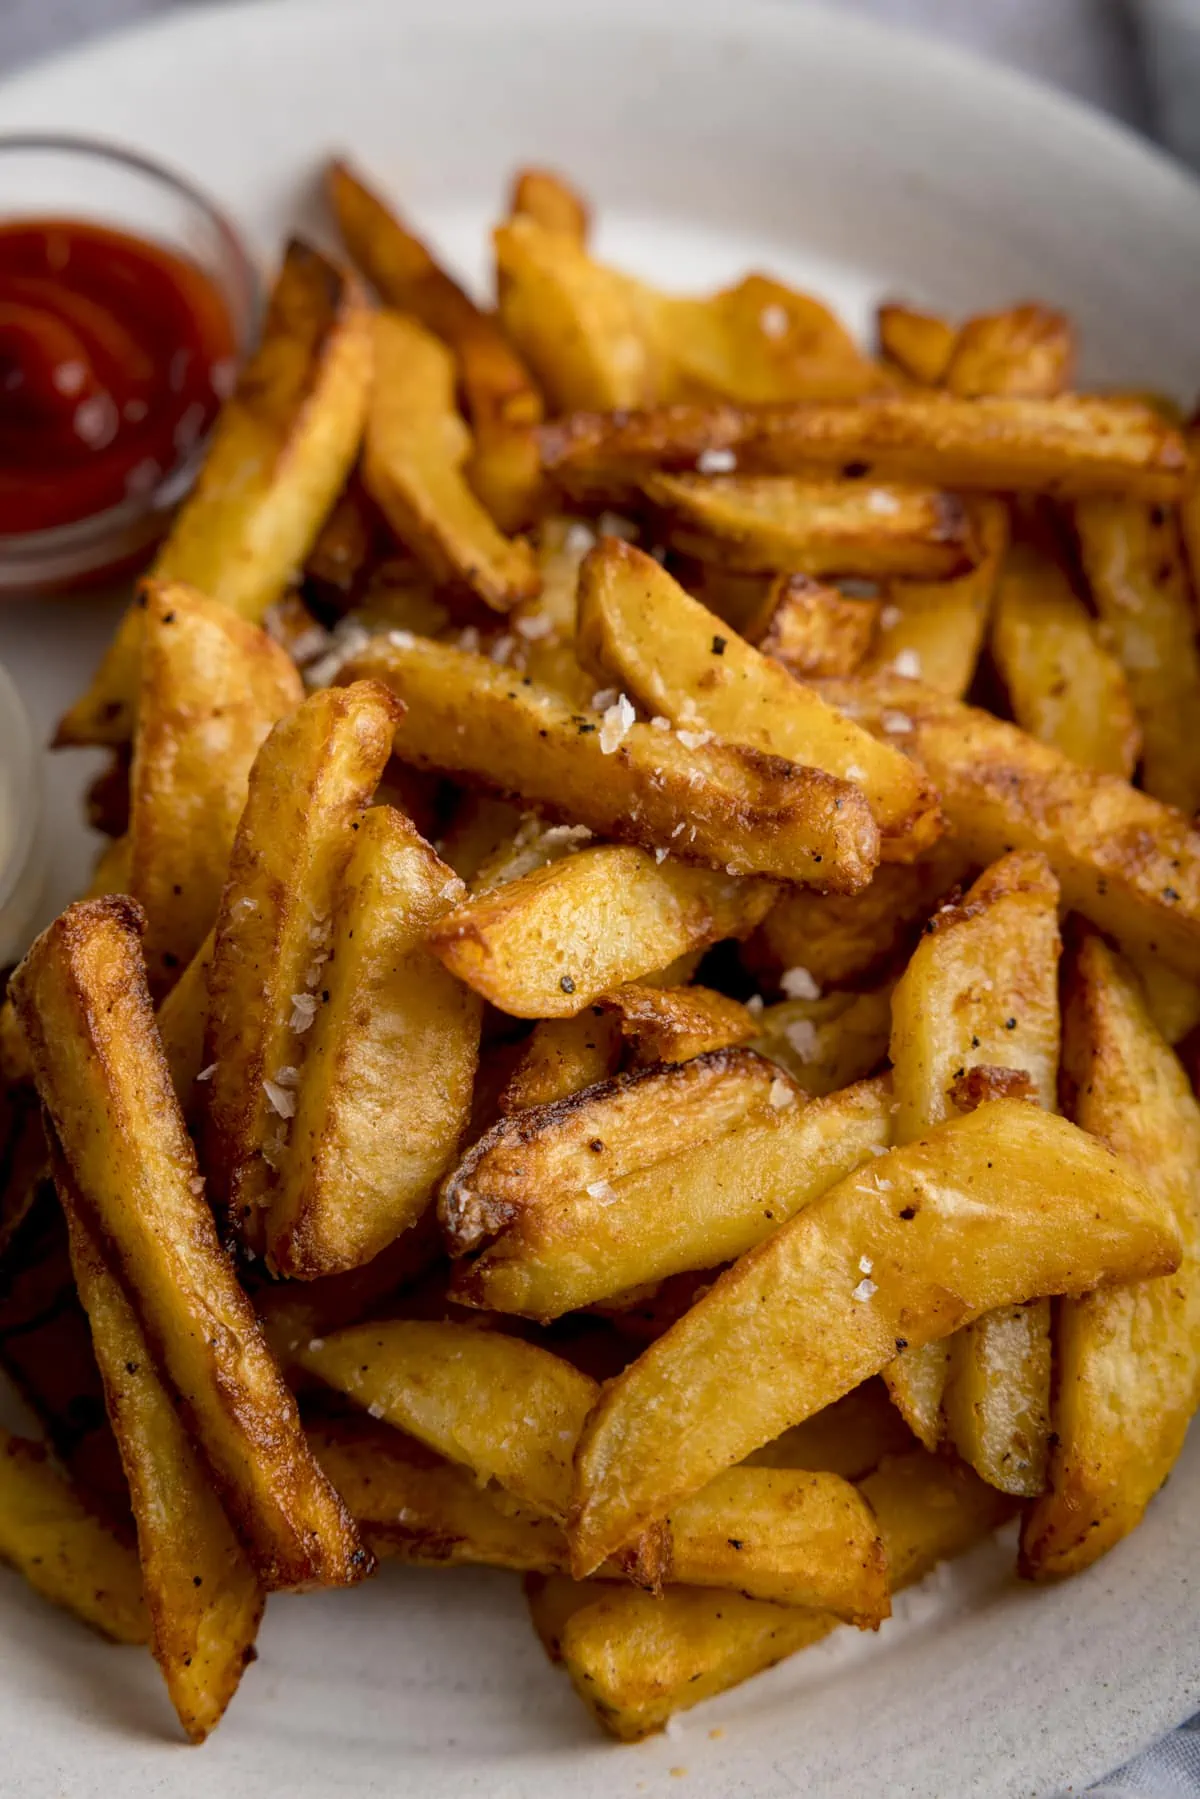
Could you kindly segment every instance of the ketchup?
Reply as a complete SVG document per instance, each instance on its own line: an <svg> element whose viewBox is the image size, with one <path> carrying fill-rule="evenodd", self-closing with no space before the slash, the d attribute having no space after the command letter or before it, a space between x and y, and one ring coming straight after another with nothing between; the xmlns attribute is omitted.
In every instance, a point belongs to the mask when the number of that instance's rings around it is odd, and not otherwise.
<svg viewBox="0 0 1200 1799"><path fill-rule="evenodd" d="M0 224L0 536L49 529L91 516L131 498L146 497L190 454L210 426L234 375L235 332L221 293L198 266L165 248L91 223L49 218Z"/></svg>

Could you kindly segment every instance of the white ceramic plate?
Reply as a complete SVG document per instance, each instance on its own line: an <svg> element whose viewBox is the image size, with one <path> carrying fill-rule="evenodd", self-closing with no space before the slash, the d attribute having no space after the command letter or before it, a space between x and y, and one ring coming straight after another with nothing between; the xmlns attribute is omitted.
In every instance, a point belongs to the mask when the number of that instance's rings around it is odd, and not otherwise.
<svg viewBox="0 0 1200 1799"><path fill-rule="evenodd" d="M0 130L34 126L105 133L166 158L212 189L271 254L288 225L307 221L314 172L327 149L347 148L380 175L467 274L482 270L484 234L513 167L534 158L559 164L596 199L602 251L680 288L734 278L753 263L815 286L865 327L870 304L886 291L959 311L1031 295L1067 306L1083 325L1088 377L1190 395L1200 382L1200 191L1133 140L1049 93L942 49L791 4L605 3L279 0L180 17L37 70L0 91ZM630 1799L642 1793L761 1799L790 1794L1031 1795L1087 1784L1200 1704L1200 1608L1192 1591L1200 1454L1195 1442L1141 1530L1087 1576L1048 1592L1022 1590L1011 1576L1012 1543L990 1546L917 1595L876 1640L847 1633L686 1717L678 1734L629 1749L602 1742L533 1640L513 1579L494 1575L389 1572L360 1593L272 1601L256 1666L215 1739L201 1751L180 1750L150 1658L98 1646L4 1575L0 1634L0 1790L38 1799L119 1792L123 1799L410 1794L426 1799ZM108 633L111 610L93 600L3 610L0 651L46 728L81 683ZM76 808L92 759L78 754L54 759L54 901L71 896L91 853Z"/></svg>

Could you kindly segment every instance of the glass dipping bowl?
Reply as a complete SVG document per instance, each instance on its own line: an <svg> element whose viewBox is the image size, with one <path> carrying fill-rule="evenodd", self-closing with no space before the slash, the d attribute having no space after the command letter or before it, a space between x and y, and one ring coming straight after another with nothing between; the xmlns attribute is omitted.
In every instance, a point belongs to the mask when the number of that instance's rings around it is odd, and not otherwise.
<svg viewBox="0 0 1200 1799"><path fill-rule="evenodd" d="M190 184L141 154L97 141L53 134L0 135L0 223L56 217L104 226L153 242L192 261L207 277L227 307L238 364L243 360L256 331L261 293L258 276L238 231L220 209ZM112 574L140 559L165 531L173 511L193 481L207 445L206 435L149 490L88 517L49 529L0 536L0 598L44 593Z"/></svg>

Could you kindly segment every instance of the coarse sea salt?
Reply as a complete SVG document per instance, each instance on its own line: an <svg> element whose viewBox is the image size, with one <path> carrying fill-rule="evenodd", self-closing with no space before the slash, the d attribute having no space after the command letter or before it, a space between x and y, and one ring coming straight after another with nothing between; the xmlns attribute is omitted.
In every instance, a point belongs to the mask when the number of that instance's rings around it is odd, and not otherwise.
<svg viewBox="0 0 1200 1799"><path fill-rule="evenodd" d="M696 465L697 472L706 475L713 475L731 473L736 469L737 461L735 453L731 449L711 448L701 452L697 458Z"/></svg>
<svg viewBox="0 0 1200 1799"><path fill-rule="evenodd" d="M565 533L563 543L565 551L569 554L582 557L596 544L596 534L589 526L581 521L575 521L570 524Z"/></svg>
<svg viewBox="0 0 1200 1799"><path fill-rule="evenodd" d="M879 615L879 623L882 629L889 630L898 625L903 617L903 610L895 604L885 604Z"/></svg>
<svg viewBox="0 0 1200 1799"><path fill-rule="evenodd" d="M602 754L611 755L617 750L636 720L635 708L623 692L617 700L604 711L599 736L599 744Z"/></svg>
<svg viewBox="0 0 1200 1799"><path fill-rule="evenodd" d="M913 679L919 679L922 671L922 666L919 654L911 648L904 648L895 658L893 662L894 672L903 677Z"/></svg>
<svg viewBox="0 0 1200 1799"><path fill-rule="evenodd" d="M758 1016L764 1011L765 1001L761 994L756 993L750 996L745 1002L746 1009L752 1016Z"/></svg>
<svg viewBox="0 0 1200 1799"><path fill-rule="evenodd" d="M695 731L680 729L675 734L682 746L691 751L695 751L712 741L714 734L708 730L699 730Z"/></svg>
<svg viewBox="0 0 1200 1799"><path fill-rule="evenodd" d="M886 489L875 488L868 492L865 503L867 511L878 516L890 516L899 512L901 506L895 495Z"/></svg>
<svg viewBox="0 0 1200 1799"><path fill-rule="evenodd" d="M261 1085L272 1108L281 1118L290 1119L295 1115L297 1101L295 1092L269 1079L264 1079Z"/></svg>
<svg viewBox="0 0 1200 1799"><path fill-rule="evenodd" d="M852 1297L855 1301L866 1302L877 1292L877 1284L865 1276L853 1290Z"/></svg>
<svg viewBox="0 0 1200 1799"><path fill-rule="evenodd" d="M776 302L764 307L759 316L759 325L764 335L773 339L779 339L787 334L790 321L786 308Z"/></svg>
<svg viewBox="0 0 1200 1799"><path fill-rule="evenodd" d="M869 1275L873 1272L873 1261L871 1257L864 1255L860 1257L858 1266L860 1274Z"/></svg>
<svg viewBox="0 0 1200 1799"><path fill-rule="evenodd" d="M410 649L415 645L416 639L412 632L401 629L388 630L387 639L390 644L402 650Z"/></svg>
<svg viewBox="0 0 1200 1799"><path fill-rule="evenodd" d="M773 1081L768 1096L770 1105L777 1110L783 1110L794 1104L795 1098L795 1092L790 1083L781 1077L776 1077Z"/></svg>
<svg viewBox="0 0 1200 1799"><path fill-rule="evenodd" d="M787 1024L784 1029L784 1034L792 1050L802 1063L810 1062L817 1056L819 1044L817 1028L813 1020L801 1019Z"/></svg>
<svg viewBox="0 0 1200 1799"><path fill-rule="evenodd" d="M912 733L913 728L912 719L905 713L893 710L886 710L881 715L881 723L884 730L890 734L901 735Z"/></svg>
<svg viewBox="0 0 1200 1799"><path fill-rule="evenodd" d="M592 710L603 712L616 703L619 697L619 689L612 687L597 690L591 695L590 706Z"/></svg>
<svg viewBox="0 0 1200 1799"><path fill-rule="evenodd" d="M654 715L650 721L651 728L659 732L664 733L670 732L671 728L671 724L669 719L662 715Z"/></svg>
<svg viewBox="0 0 1200 1799"><path fill-rule="evenodd" d="M787 970L781 977L780 984L782 990L788 998L804 1000L815 1000L820 997L820 987L809 970L803 967L797 966Z"/></svg>
<svg viewBox="0 0 1200 1799"><path fill-rule="evenodd" d="M195 1078L199 1082L207 1082L212 1079L218 1066L216 1062L213 1062L200 1071Z"/></svg>
<svg viewBox="0 0 1200 1799"><path fill-rule="evenodd" d="M616 1200L617 1196L615 1188L606 1180L598 1180L587 1185L586 1190L587 1194L594 1199L600 1200L606 1203Z"/></svg>
<svg viewBox="0 0 1200 1799"><path fill-rule="evenodd" d="M289 1029L296 1034L302 1034L310 1028L314 1020L318 1002L311 992L291 994L292 1012L289 1021Z"/></svg>
<svg viewBox="0 0 1200 1799"><path fill-rule="evenodd" d="M515 630L528 641L536 641L547 637L554 629L553 619L547 614L540 613L521 617L515 621Z"/></svg>

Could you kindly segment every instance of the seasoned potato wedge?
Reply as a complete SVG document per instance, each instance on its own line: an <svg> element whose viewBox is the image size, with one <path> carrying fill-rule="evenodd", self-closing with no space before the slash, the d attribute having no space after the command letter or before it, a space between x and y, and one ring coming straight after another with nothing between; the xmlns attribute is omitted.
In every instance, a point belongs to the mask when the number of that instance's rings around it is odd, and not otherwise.
<svg viewBox="0 0 1200 1799"><path fill-rule="evenodd" d="M879 370L859 349L843 324L821 301L754 272L734 285L707 298L658 296L658 325L673 372L658 399L708 397L754 404L791 399L849 399L882 385Z"/></svg>
<svg viewBox="0 0 1200 1799"><path fill-rule="evenodd" d="M0 1430L0 1558L18 1570L42 1596L117 1643L145 1644L150 1634L137 1556L130 1544L98 1520L50 1460L44 1446Z"/></svg>
<svg viewBox="0 0 1200 1799"><path fill-rule="evenodd" d="M749 1052L727 1051L613 1080L556 1103L503 1119L474 1147L443 1187L439 1213L452 1254L475 1257L459 1268L451 1291L468 1302L539 1318L554 1316L685 1270L714 1268L738 1255L888 1144L891 1102L884 1083L868 1082L806 1105L786 1077Z"/></svg>
<svg viewBox="0 0 1200 1799"><path fill-rule="evenodd" d="M704 452L732 452L742 473L787 474L830 468L878 480L926 483L951 489L1021 491L1076 497L1094 493L1119 493L1148 501L1170 502L1180 497L1189 465L1182 436L1154 407L1132 400L1070 394L1047 400L999 397L964 398L942 392L869 393L852 403L808 401L756 406L684 404L624 413L579 412L540 428L543 463L551 480L573 496L597 493L610 500L637 486L655 471L693 470Z"/></svg>
<svg viewBox="0 0 1200 1799"><path fill-rule="evenodd" d="M910 1451L915 1447L912 1435L890 1400L882 1380L874 1377L750 1454L743 1464L833 1472L855 1482L879 1466L885 1457Z"/></svg>
<svg viewBox="0 0 1200 1799"><path fill-rule="evenodd" d="M572 1546L574 1572L586 1574L715 1474L886 1366L900 1347L945 1337L981 1313L1045 1294L1086 1292L1099 1285L1171 1272L1181 1255L1177 1226L1134 1174L1080 1130L1022 1100L998 1100L908 1146L892 1150L832 1188L745 1255L661 1338L604 1390L579 1446ZM775 1370L770 1383L747 1378L747 1371L768 1364Z"/></svg>
<svg viewBox="0 0 1200 1799"><path fill-rule="evenodd" d="M961 573L975 561L969 514L959 498L930 488L873 485L853 480L818 481L786 476L676 474L649 476L643 490L655 511L657 536L682 553L738 571L757 573L796 572L814 577L838 575L877 579L903 575L937 580Z"/></svg>
<svg viewBox="0 0 1200 1799"><path fill-rule="evenodd" d="M698 986L667 988L630 984L602 996L600 1004L619 1018L621 1034L629 1046L632 1067L684 1062L703 1053L728 1048L747 1042L758 1030L757 1020L743 1005L714 990Z"/></svg>
<svg viewBox="0 0 1200 1799"><path fill-rule="evenodd" d="M293 996L315 992L332 944L332 913L362 811L371 799L387 761L397 706L392 696L376 684L317 692L268 736L251 771L248 799L238 828L216 929L209 979L210 1008L203 1056L209 1076L204 1140L205 1164L214 1200L242 1242L260 1254L292 1097L288 1088L301 1049L293 1017L303 1022Z"/></svg>
<svg viewBox="0 0 1200 1799"><path fill-rule="evenodd" d="M373 1416L407 1432L449 1459L469 1466L481 1481L493 1480L518 1499L562 1523L570 1504L572 1452L583 1422L599 1393L596 1382L544 1348L496 1332L453 1322L403 1320L353 1326L297 1349L296 1365L343 1393Z"/></svg>
<svg viewBox="0 0 1200 1799"><path fill-rule="evenodd" d="M542 1019L535 1025L499 1095L498 1114L503 1117L528 1107L550 1104L611 1077L617 1071L623 1051L619 1014L590 1006L574 1017Z"/></svg>
<svg viewBox="0 0 1200 1799"><path fill-rule="evenodd" d="M151 1626L151 1645L183 1729L191 1741L200 1743L219 1722L251 1660L265 1599L251 1563L240 1546L214 1490L210 1474L180 1418L172 1395L162 1382L137 1317L77 1205L68 1170L55 1170L68 1209L72 1263L105 1389L106 1407L121 1450L138 1532L138 1550Z"/></svg>
<svg viewBox="0 0 1200 1799"><path fill-rule="evenodd" d="M767 880L750 881L668 860L659 863L652 854L637 848L602 845L583 849L458 908L434 926L429 943L454 974L506 1012L518 1017L563 1018L577 1014L612 989L654 973L693 947L747 934L767 913L779 889Z"/></svg>
<svg viewBox="0 0 1200 1799"><path fill-rule="evenodd" d="M1040 744L1015 726L935 694L914 681L875 677L869 682L827 683L829 697L918 758L935 784L952 832L964 853L982 865L1013 848L1043 851L1059 882L1065 903L1135 952L1150 951L1183 974L1200 977L1200 834L1186 817L1110 775L1078 766L1053 747Z"/></svg>
<svg viewBox="0 0 1200 1799"><path fill-rule="evenodd" d="M781 574L771 585L760 613L748 621L742 633L764 654L781 663L796 680L855 674L872 647L883 605L878 600L845 596L835 587L821 585L806 576Z"/></svg>
<svg viewBox="0 0 1200 1799"><path fill-rule="evenodd" d="M520 793L534 807L568 817L594 831L724 867L731 874L770 874L844 890L864 885L874 865L877 835L867 804L847 782L735 743L708 742L702 730L690 748L673 733L634 722L632 706L615 703L605 714L578 712L551 690L539 687L481 656L415 638L410 644L377 638L344 668L341 679L379 679L403 700L406 710L394 738L400 759Z"/></svg>
<svg viewBox="0 0 1200 1799"><path fill-rule="evenodd" d="M156 557L152 572L159 581L185 582L252 622L259 622L301 566L353 463L363 428L372 373L371 315L359 285L310 247L294 241L288 247L268 303L261 341L220 413L199 479ZM58 744L124 743L132 739L138 694L143 622L139 608L128 611L87 692L69 710L58 727Z"/></svg>
<svg viewBox="0 0 1200 1799"><path fill-rule="evenodd" d="M1075 332L1067 315L1036 303L1026 303L994 314L972 317L960 328L940 379L949 393L968 398L989 395L1051 399L1070 388L1076 356Z"/></svg>
<svg viewBox="0 0 1200 1799"><path fill-rule="evenodd" d="M862 672L891 668L918 674L927 685L958 699L970 688L985 639L998 577L1009 539L1007 506L992 497L975 496L968 502L980 555L975 567L955 579L941 582L897 581L889 582L874 646L862 665Z"/></svg>
<svg viewBox="0 0 1200 1799"><path fill-rule="evenodd" d="M671 1714L725 1690L828 1635L836 1620L826 1612L776 1607L715 1590L672 1587L661 1598L601 1582L569 1583L554 1577L543 1584L532 1576L527 1584L539 1633L563 1662L581 1697L607 1731L626 1740L636 1740L663 1726ZM891 1458L863 1481L861 1490L877 1516L894 1591L920 1579L941 1560L963 1553L1007 1520L1014 1502L986 1486L969 1469L916 1452Z"/></svg>
<svg viewBox="0 0 1200 1799"><path fill-rule="evenodd" d="M813 1097L831 1095L873 1073L886 1058L891 1012L891 984L862 992L834 992L812 999L790 999L766 1008L760 1016L752 1047L784 1068L801 1090Z"/></svg>
<svg viewBox="0 0 1200 1799"><path fill-rule="evenodd" d="M384 312L374 318L375 381L366 421L362 467L364 484L398 537L411 549L437 581L463 585L496 611L505 611L538 592L539 580L534 552L523 540L505 538L468 486L462 470L470 450L470 435L454 407L455 367L452 355L432 334L399 313Z"/></svg>
<svg viewBox="0 0 1200 1799"><path fill-rule="evenodd" d="M1191 815L1200 807L1200 745L1194 725L1200 710L1200 650L1197 646L1195 606L1178 517L1174 510L1121 499L1081 501L1074 514L1081 559L1103 634L1124 672L1142 739L1142 785L1155 797Z"/></svg>
<svg viewBox="0 0 1200 1799"><path fill-rule="evenodd" d="M539 167L524 167L517 172L511 186L508 213L510 217L529 216L543 229L562 233L585 248L590 228L590 211L587 201L558 173Z"/></svg>
<svg viewBox="0 0 1200 1799"><path fill-rule="evenodd" d="M198 949L215 917L252 763L271 727L304 698L301 681L289 658L263 630L182 583L151 583L145 589L141 681L132 773L129 889L147 915L144 947L152 993L167 989Z"/></svg>
<svg viewBox="0 0 1200 1799"><path fill-rule="evenodd" d="M367 1262L417 1220L451 1161L468 1118L478 1050L481 1004L425 946L426 933L462 889L460 882L401 814L388 807L374 807L362 817L338 891L330 957L320 993L302 990L291 999L302 1059L294 1112L266 1220L268 1264L277 1272L309 1280Z"/></svg>
<svg viewBox="0 0 1200 1799"><path fill-rule="evenodd" d="M933 841L941 830L936 800L915 769L895 757L873 754L867 734L745 641L722 630L722 621L691 598L655 560L619 539L606 537L588 556L581 571L579 594L579 648L584 661L598 673L614 675L649 711L666 716L675 727L714 731L725 739L789 761L842 783L854 783L866 797L880 830L883 859L907 861ZM845 793L839 788L835 802L844 809Z"/></svg>
<svg viewBox="0 0 1200 1799"><path fill-rule="evenodd" d="M880 351L886 362L893 365L910 379L924 386L935 387L941 383L956 343L957 333L949 322L935 315L927 314L897 303L884 303L878 308L877 325Z"/></svg>
<svg viewBox="0 0 1200 1799"><path fill-rule="evenodd" d="M219 1242L154 1024L138 942L140 914L129 900L114 898L73 905L38 939L13 979L14 996L32 1054L38 1090L71 1179L71 1199L104 1245L195 1437L211 1466L222 1496L265 1587L350 1584L368 1572L370 1563L344 1510L308 1452L292 1399Z"/></svg>
<svg viewBox="0 0 1200 1799"><path fill-rule="evenodd" d="M1036 1579L1062 1576L1088 1566L1137 1526L1147 1504L1172 1469L1200 1394L1200 1111L1184 1071L1153 1025L1133 976L1107 943L1089 934L1069 960L1065 986L1064 1090L1077 1122L1107 1143L1171 1207L1184 1242L1184 1259L1176 1274L1061 1303L1057 1317L1057 1382L1049 1490L1024 1519L1020 1571Z"/></svg>
<svg viewBox="0 0 1200 1799"><path fill-rule="evenodd" d="M1096 626L1061 566L1030 544L1014 544L1006 557L997 592L990 647L1017 723L1033 737L1056 748L1074 762L1129 779L1137 763L1142 739L1125 673L1119 661L1101 643ZM1081 505L1081 516L1090 505L1108 507L1109 501Z"/></svg>

